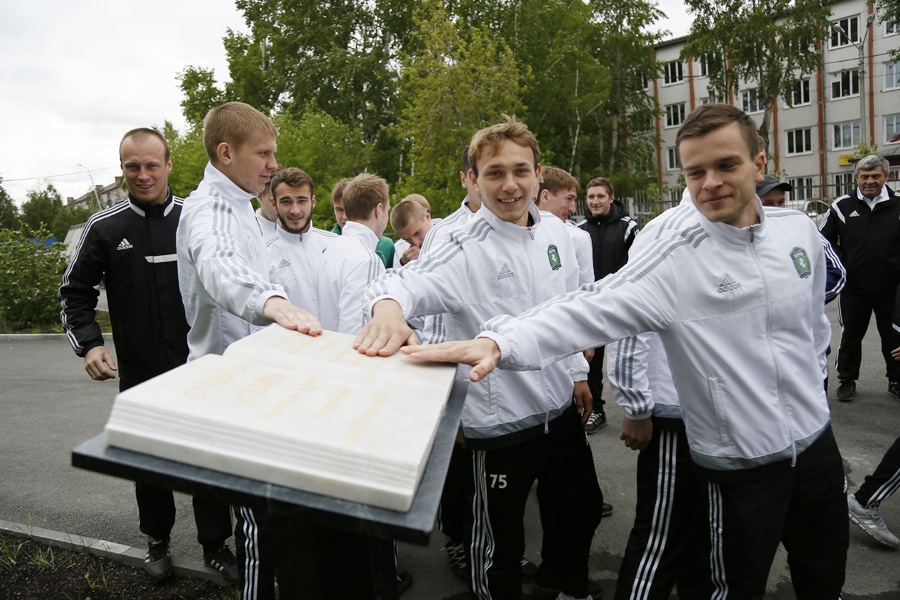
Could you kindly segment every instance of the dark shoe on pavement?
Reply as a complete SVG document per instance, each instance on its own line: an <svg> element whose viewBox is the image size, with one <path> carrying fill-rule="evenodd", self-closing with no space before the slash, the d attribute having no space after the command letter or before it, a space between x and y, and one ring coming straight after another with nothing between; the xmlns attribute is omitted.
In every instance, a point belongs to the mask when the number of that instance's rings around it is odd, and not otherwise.
<svg viewBox="0 0 900 600"><path fill-rule="evenodd" d="M896 399L900 400L900 382L896 381L889 381L888 393Z"/></svg>
<svg viewBox="0 0 900 600"><path fill-rule="evenodd" d="M226 544L217 549L210 551L204 550L204 563L205 565L218 571L229 584L239 584L239 573L236 559L234 555Z"/></svg>
<svg viewBox="0 0 900 600"><path fill-rule="evenodd" d="M614 510L612 505L605 502L602 505L602 510L601 514L603 518L606 518L612 516Z"/></svg>
<svg viewBox="0 0 900 600"><path fill-rule="evenodd" d="M584 426L584 429L587 434L591 434L595 433L607 425L607 418L601 404L600 408L594 408L592 412Z"/></svg>
<svg viewBox="0 0 900 600"><path fill-rule="evenodd" d="M459 542L454 542L448 538L444 548L447 553L449 564L452 572L461 580L467 582L469 581L468 567L463 543Z"/></svg>
<svg viewBox="0 0 900 600"><path fill-rule="evenodd" d="M523 583L533 583L539 567L532 562L526 558L523 557L521 560L522 576Z"/></svg>
<svg viewBox="0 0 900 600"><path fill-rule="evenodd" d="M535 576L534 587L543 592L557 594L564 593L562 586L555 578L539 568ZM588 579L588 594L594 600L600 600L603 596L603 591L600 582Z"/></svg>
<svg viewBox="0 0 900 600"><path fill-rule="evenodd" d="M155 582L159 583L164 581L171 577L173 573L173 567L171 557L168 550L169 540L159 540L149 537L148 540L148 548L145 559L145 570Z"/></svg>
<svg viewBox="0 0 900 600"><path fill-rule="evenodd" d="M397 574L396 586L391 592L376 594L376 600L397 600L404 594L410 590L413 584L413 578L411 574L407 572L402 572Z"/></svg>
<svg viewBox="0 0 900 600"><path fill-rule="evenodd" d="M850 402L855 398L856 390L856 385L854 380L839 380L839 386L836 393L837 399L842 402Z"/></svg>

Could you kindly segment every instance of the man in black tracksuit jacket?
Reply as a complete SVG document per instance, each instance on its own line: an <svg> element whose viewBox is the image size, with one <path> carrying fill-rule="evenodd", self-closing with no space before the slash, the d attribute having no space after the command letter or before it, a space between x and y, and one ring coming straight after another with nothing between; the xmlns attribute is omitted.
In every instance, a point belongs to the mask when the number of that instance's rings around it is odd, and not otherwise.
<svg viewBox="0 0 900 600"><path fill-rule="evenodd" d="M586 190L586 202L589 214L578 226L588 232L591 237L595 282L617 271L626 264L630 247L640 229L636 221L627 215L623 203L615 198L612 183L606 177L598 177L589 181ZM603 384L604 347L596 348L590 364L588 383L593 399L593 412L585 426L585 431L591 435L607 424L602 396Z"/></svg>
<svg viewBox="0 0 900 600"><path fill-rule="evenodd" d="M889 382L888 392L900 400L900 364L892 359L891 351L900 345L900 336L892 327L895 290L900 279L900 197L885 184L888 170L887 161L873 154L862 159L856 164L855 175L858 187L852 194L843 196L834 201L821 228L822 233L838 252L847 273L847 282L840 296L840 319L843 330L836 361L836 367L840 384L837 391L838 401L853 401L861 362L861 344L874 310Z"/></svg>
<svg viewBox="0 0 900 600"><path fill-rule="evenodd" d="M59 291L62 321L68 338L77 355L85 358L85 369L94 380L104 380L119 376L119 390L123 391L185 363L188 355L187 334L189 329L179 288L176 257L176 232L182 208L182 200L173 196L166 179L172 166L167 143L156 131L141 128L127 132L119 145L122 168L129 191L128 199L93 215L88 221L64 275ZM161 581L172 575L172 565L168 550L170 533L175 521L175 504L171 490L135 483L141 531L150 537L145 569L154 580ZM206 564L220 571L228 579L238 579L234 558L224 543L232 533L229 503L196 496L193 500L194 514ZM105 280L118 367L106 347L94 313L99 293L94 287Z"/></svg>

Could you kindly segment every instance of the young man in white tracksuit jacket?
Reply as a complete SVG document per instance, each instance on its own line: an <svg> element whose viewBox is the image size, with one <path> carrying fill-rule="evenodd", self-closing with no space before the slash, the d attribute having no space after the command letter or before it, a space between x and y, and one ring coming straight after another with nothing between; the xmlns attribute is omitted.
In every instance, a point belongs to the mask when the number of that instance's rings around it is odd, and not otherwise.
<svg viewBox="0 0 900 600"><path fill-rule="evenodd" d="M797 599L838 599L844 579L848 534L842 463L831 429L829 409L822 384L830 327L823 311L826 267L822 242L808 217L793 211L764 212L755 195L755 182L762 177L766 157L758 145L755 123L745 113L729 105L711 104L696 108L679 131L677 143L694 206L680 206L663 214L654 238L619 271L599 282L515 316L500 316L489 321L479 339L404 350L425 360L444 360L474 365L469 379L479 381L494 369L539 369L581 350L647 331L657 331L667 353L680 400L692 457L706 486L711 523L711 598L761 598L779 541L786 547Z"/></svg>
<svg viewBox="0 0 900 600"><path fill-rule="evenodd" d="M524 547L524 508L531 486L536 479L543 531L542 561L534 582L577 598L588 598L588 560L593 533L599 521L602 499L582 424L590 410L586 384L587 362L579 356L550 364L538 371L499 371L481 383L470 385L462 417L463 436L472 456L467 480L471 523L465 535L471 588L474 598L522 598L522 559ZM446 314L451 335L469 338L478 332L480 323L493 316L515 314L577 286L579 272L566 227L557 219L542 220L531 199L539 173L537 142L524 125L514 120L477 132L469 148L473 166L470 176L478 181L483 204L478 218L451 234L450 241L402 269L389 271L367 291L368 306L373 306L373 318L357 338L360 352L389 354L397 348L382 348L377 340L411 335L403 319L426 314Z"/></svg>
<svg viewBox="0 0 900 600"><path fill-rule="evenodd" d="M275 160L277 130L267 117L247 104L232 102L211 109L204 120L204 144L210 161L205 168L203 180L185 201L176 236L179 285L190 330L188 334L189 361L210 354L222 354L230 344L274 321L284 327L315 335L322 332L316 317L290 303L283 288L269 281L266 266L264 241L266 234L257 220L250 202L264 187L277 167ZM235 506L236 527L235 534L243 600L274 600L274 566L265 537L252 506Z"/></svg>

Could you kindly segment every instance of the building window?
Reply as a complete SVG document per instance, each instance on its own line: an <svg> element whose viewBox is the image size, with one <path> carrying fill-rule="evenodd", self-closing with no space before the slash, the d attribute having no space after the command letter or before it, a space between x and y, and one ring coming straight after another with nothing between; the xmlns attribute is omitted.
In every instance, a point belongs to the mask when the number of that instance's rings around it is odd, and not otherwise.
<svg viewBox="0 0 900 600"><path fill-rule="evenodd" d="M830 48L835 48L847 46L855 42L859 42L859 19L857 15L832 22L830 42Z"/></svg>
<svg viewBox="0 0 900 600"><path fill-rule="evenodd" d="M711 98L709 97L699 98L699 104L704 105L702 104L707 104L711 102L714 103L725 103L725 97L721 95L716 95Z"/></svg>
<svg viewBox="0 0 900 600"><path fill-rule="evenodd" d="M664 85L668 85L683 82L683 64L678 61L663 63L664 79Z"/></svg>
<svg viewBox="0 0 900 600"><path fill-rule="evenodd" d="M852 171L847 173L834 174L835 189L836 195L839 197L848 194L852 194L855 190L856 185Z"/></svg>
<svg viewBox="0 0 900 600"><path fill-rule="evenodd" d="M884 116L885 138L885 143L891 143L900 142L900 113L893 114Z"/></svg>
<svg viewBox="0 0 900 600"><path fill-rule="evenodd" d="M859 95L859 74L858 70L844 70L832 74L832 99L837 99L850 96Z"/></svg>
<svg viewBox="0 0 900 600"><path fill-rule="evenodd" d="M859 144L860 138L860 124L859 120L854 120L833 124L833 149L838 149L853 148Z"/></svg>
<svg viewBox="0 0 900 600"><path fill-rule="evenodd" d="M892 35L900 33L900 18L895 17L885 21L885 36Z"/></svg>
<svg viewBox="0 0 900 600"><path fill-rule="evenodd" d="M680 158L677 151L675 147L667 147L667 170L671 171L676 170L680 170L682 166L680 162Z"/></svg>
<svg viewBox="0 0 900 600"><path fill-rule="evenodd" d="M884 63L884 89L887 90L900 88L900 62L888 62Z"/></svg>
<svg viewBox="0 0 900 600"><path fill-rule="evenodd" d="M699 65L700 77L707 77L710 75L711 67L711 63L715 65L718 61L718 56L715 54L706 55L699 60Z"/></svg>
<svg viewBox="0 0 900 600"><path fill-rule="evenodd" d="M787 136L787 155L803 154L812 152L811 128L804 128L802 129L790 130L786 132Z"/></svg>
<svg viewBox="0 0 900 600"><path fill-rule="evenodd" d="M813 198L813 177L800 177L798 178L792 178L788 179L788 183L793 187L793 191L789 193L791 201L805 201Z"/></svg>
<svg viewBox="0 0 900 600"><path fill-rule="evenodd" d="M797 106L810 104L810 79L803 79L795 82L793 86L791 98L791 106Z"/></svg>
<svg viewBox="0 0 900 600"><path fill-rule="evenodd" d="M684 121L685 117L685 103L676 103L678 104L666 105L666 128L676 127Z"/></svg>
<svg viewBox="0 0 900 600"><path fill-rule="evenodd" d="M749 114L763 112L764 108L764 101L758 89L750 89L741 92L742 100L742 107L744 111Z"/></svg>

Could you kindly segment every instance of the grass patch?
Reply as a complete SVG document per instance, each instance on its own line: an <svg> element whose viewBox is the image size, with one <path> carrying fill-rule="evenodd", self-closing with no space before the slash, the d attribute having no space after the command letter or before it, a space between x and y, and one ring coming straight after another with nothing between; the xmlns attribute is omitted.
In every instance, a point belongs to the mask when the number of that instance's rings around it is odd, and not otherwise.
<svg viewBox="0 0 900 600"><path fill-rule="evenodd" d="M35 334L58 333L63 333L64 331L62 324L58 322L47 324L33 326L15 322L4 321L0 321L0 334ZM108 311L97 311L96 313L96 320L99 325L103 333L112 333L112 328Z"/></svg>

